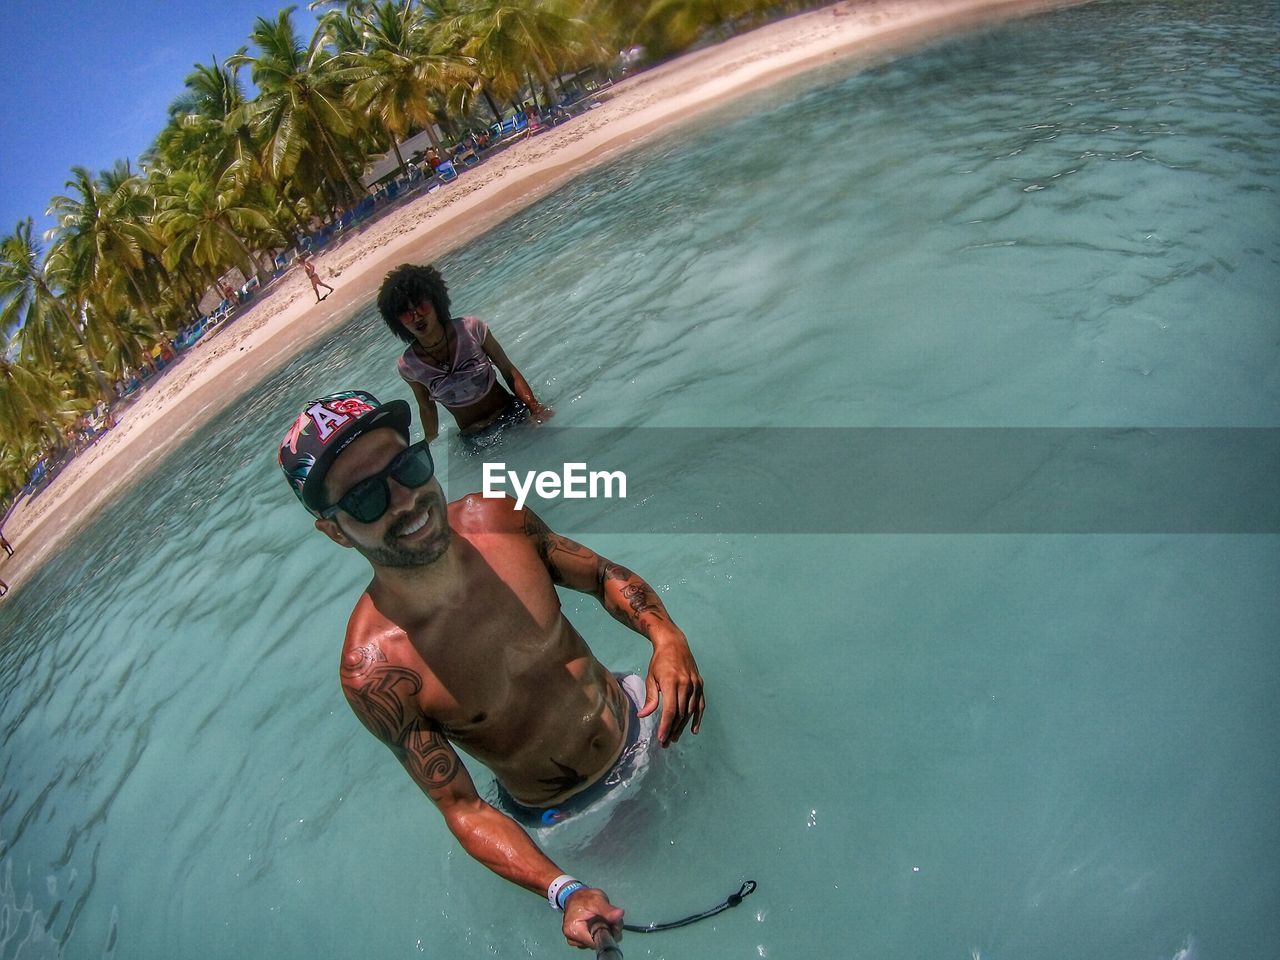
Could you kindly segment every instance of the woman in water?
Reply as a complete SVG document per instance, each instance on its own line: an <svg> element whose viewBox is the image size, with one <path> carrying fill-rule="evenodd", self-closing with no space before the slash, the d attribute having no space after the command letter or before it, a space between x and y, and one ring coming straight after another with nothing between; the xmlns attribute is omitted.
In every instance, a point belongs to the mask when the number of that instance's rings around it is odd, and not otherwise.
<svg viewBox="0 0 1280 960"><path fill-rule="evenodd" d="M416 398L426 438L432 442L440 431L436 403L442 404L453 416L465 443L473 447L484 447L506 427L531 417L538 423L552 416L552 410L539 404L522 374L515 368L483 321L471 315L453 319L446 284L435 267L403 264L385 276L377 302L383 319L394 334L408 344L398 362L398 370ZM496 383L499 371L510 391Z"/></svg>

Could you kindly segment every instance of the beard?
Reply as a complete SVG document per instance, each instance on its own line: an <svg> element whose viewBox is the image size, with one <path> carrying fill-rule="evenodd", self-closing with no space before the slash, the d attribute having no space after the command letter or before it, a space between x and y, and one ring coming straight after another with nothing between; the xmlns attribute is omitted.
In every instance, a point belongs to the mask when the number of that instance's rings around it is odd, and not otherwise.
<svg viewBox="0 0 1280 960"><path fill-rule="evenodd" d="M447 508L444 498L437 489L426 492L415 501L415 515L425 506L431 513L430 523L439 523L439 531L428 540L411 545L405 545L398 539L414 521L414 516L407 517L388 530L380 545L366 545L355 542L356 549L367 559L377 566L401 569L429 566L441 558L447 551L451 541L451 531L448 521Z"/></svg>

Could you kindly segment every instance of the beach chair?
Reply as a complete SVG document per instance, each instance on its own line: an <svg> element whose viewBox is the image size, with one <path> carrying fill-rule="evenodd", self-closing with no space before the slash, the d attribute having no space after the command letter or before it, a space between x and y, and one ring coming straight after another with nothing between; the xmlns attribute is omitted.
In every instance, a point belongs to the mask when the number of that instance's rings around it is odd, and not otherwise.
<svg viewBox="0 0 1280 960"><path fill-rule="evenodd" d="M46 460L40 459L33 468L29 476L27 485L24 488L24 492L32 490L40 484L45 478L48 472Z"/></svg>
<svg viewBox="0 0 1280 960"><path fill-rule="evenodd" d="M446 183L450 182L458 177L458 173L452 161L444 161L437 166L434 173L441 183Z"/></svg>

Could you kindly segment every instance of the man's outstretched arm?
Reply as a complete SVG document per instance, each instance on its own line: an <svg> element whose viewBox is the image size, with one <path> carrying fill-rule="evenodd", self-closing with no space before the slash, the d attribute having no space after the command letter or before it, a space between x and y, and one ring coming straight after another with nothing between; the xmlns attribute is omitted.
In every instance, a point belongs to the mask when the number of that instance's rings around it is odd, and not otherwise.
<svg viewBox="0 0 1280 960"><path fill-rule="evenodd" d="M657 709L661 695L662 714L658 730L658 739L664 747L677 740L688 723L696 735L706 706L703 682L684 633L674 623L657 594L643 579L625 567L596 554L589 548L554 532L529 508L522 509L525 536L534 544L554 583L596 596L609 614L649 640L655 648L646 678L646 702L637 715L644 718Z"/></svg>
<svg viewBox="0 0 1280 960"><path fill-rule="evenodd" d="M449 828L467 853L498 875L545 898L552 882L565 873L536 846L520 825L479 797L471 778L439 726L414 707L414 698L421 688L421 678L412 670L387 662L375 644L359 648L342 663L342 687L352 709L372 734L387 745L415 782L442 813ZM620 937L623 911L611 904L603 890L587 887L570 894L565 904L562 931L570 945L586 948L594 946L590 928L603 921Z"/></svg>

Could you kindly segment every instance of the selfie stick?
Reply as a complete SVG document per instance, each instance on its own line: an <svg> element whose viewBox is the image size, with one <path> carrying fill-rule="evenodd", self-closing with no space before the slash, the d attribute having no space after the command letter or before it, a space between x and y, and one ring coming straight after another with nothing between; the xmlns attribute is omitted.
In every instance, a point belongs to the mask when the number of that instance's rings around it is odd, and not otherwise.
<svg viewBox="0 0 1280 960"><path fill-rule="evenodd" d="M608 927L601 923L593 932L597 960L623 960L623 954L614 939Z"/></svg>

